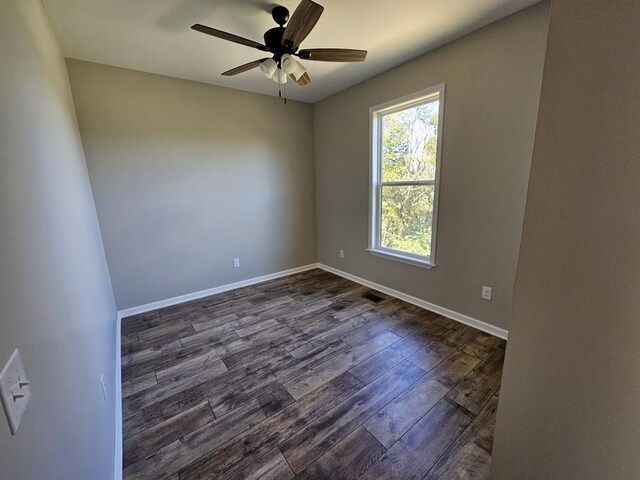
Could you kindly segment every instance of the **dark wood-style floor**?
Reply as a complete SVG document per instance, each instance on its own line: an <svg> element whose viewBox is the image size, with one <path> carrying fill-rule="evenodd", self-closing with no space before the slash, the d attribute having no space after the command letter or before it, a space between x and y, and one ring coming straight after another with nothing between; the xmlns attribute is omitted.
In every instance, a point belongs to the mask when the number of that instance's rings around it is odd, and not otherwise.
<svg viewBox="0 0 640 480"><path fill-rule="evenodd" d="M124 439L124 479L178 480L214 479L420 479L486 479L492 448L494 423L505 345L502 340L325 272L315 270L127 318L122 323L122 355Z"/></svg>

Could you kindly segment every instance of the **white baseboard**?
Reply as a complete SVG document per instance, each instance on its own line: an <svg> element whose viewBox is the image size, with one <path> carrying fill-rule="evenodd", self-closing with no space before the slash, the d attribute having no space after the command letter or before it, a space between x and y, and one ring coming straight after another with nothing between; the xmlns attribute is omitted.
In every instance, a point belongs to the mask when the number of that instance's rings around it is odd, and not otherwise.
<svg viewBox="0 0 640 480"><path fill-rule="evenodd" d="M508 331L485 322L426 301L418 298L348 273L321 263L317 267L324 270L368 287L430 311L434 312L487 333L506 340L508 336Z"/></svg>
<svg viewBox="0 0 640 480"><path fill-rule="evenodd" d="M122 418L122 390L121 367L121 322L122 316L118 311L116 322L116 363L115 382L114 397L116 405L115 410L115 422L114 469L114 480L122 480L123 468L123 436L122 427L123 423Z"/></svg>
<svg viewBox="0 0 640 480"><path fill-rule="evenodd" d="M311 264L287 270L252 278L196 292L175 297L130 308L122 310L119 313L122 318L159 309L162 308L179 304L236 289L256 284L310 270L319 267L318 263Z"/></svg>

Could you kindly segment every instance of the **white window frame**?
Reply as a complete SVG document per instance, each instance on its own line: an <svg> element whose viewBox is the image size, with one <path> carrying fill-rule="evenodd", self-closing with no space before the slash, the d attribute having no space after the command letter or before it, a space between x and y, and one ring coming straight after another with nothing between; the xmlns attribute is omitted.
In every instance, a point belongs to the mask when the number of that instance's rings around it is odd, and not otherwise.
<svg viewBox="0 0 640 480"><path fill-rule="evenodd" d="M369 213L369 228L368 251L374 255L425 268L432 268L436 266L435 258L436 250L438 208L444 116L445 92L445 83L370 108L369 112L370 120L370 180ZM436 160L436 170L433 180L421 181L410 181L384 182L385 185L434 185L434 197L431 244L430 256L419 255L380 246L381 219L382 169L381 155L382 149L382 118L386 115L431 102L439 99L439 109Z"/></svg>

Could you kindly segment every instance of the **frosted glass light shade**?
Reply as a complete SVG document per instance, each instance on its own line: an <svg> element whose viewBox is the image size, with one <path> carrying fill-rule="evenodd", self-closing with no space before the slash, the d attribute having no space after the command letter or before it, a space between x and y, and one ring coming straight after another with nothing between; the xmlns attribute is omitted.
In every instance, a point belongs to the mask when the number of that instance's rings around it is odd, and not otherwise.
<svg viewBox="0 0 640 480"><path fill-rule="evenodd" d="M287 74L292 74L296 67L297 62L296 61L291 55L287 54L286 54L282 56L281 61L281 67L283 71Z"/></svg>
<svg viewBox="0 0 640 480"><path fill-rule="evenodd" d="M303 65L290 55L286 54L282 56L281 63L281 67L283 71L287 74L293 75L297 81L306 71Z"/></svg>
<svg viewBox="0 0 640 480"><path fill-rule="evenodd" d="M294 70L291 74L296 80L299 80L307 71L305 67L299 62L296 61L296 67Z"/></svg>
<svg viewBox="0 0 640 480"><path fill-rule="evenodd" d="M274 76L276 72L277 68L277 64L274 59L270 58L270 59L265 60L260 64L260 68L264 75L268 78L272 79Z"/></svg>
<svg viewBox="0 0 640 480"><path fill-rule="evenodd" d="M281 84L285 84L287 81L287 74L281 69L277 69L273 76L270 78L277 83Z"/></svg>

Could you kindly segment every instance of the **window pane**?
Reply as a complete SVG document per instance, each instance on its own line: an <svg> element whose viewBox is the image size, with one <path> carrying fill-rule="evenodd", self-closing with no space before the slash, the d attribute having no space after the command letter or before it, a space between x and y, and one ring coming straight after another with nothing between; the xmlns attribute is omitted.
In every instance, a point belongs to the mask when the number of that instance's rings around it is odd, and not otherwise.
<svg viewBox="0 0 640 480"><path fill-rule="evenodd" d="M439 101L434 101L427 104L412 107L402 111L382 116L382 181L421 180L430 180L435 179L439 106Z"/></svg>
<svg viewBox="0 0 640 480"><path fill-rule="evenodd" d="M380 246L417 255L430 256L433 213L434 186L382 186Z"/></svg>

